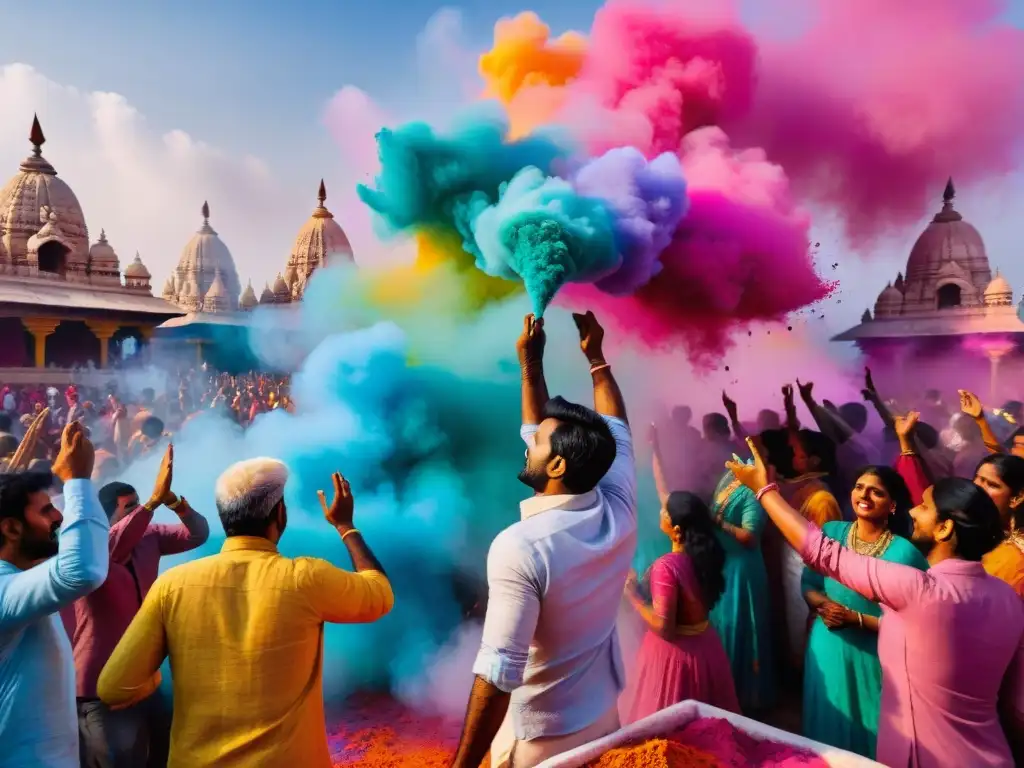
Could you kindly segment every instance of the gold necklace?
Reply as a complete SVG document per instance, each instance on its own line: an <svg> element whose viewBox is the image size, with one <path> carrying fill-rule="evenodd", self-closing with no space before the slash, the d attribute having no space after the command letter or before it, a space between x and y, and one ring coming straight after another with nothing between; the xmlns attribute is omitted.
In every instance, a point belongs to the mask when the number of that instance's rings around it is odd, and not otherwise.
<svg viewBox="0 0 1024 768"><path fill-rule="evenodd" d="M848 547L859 554L874 558L881 557L893 540L893 534L887 528L874 542L866 542L861 540L857 533L857 524L855 521L851 526L848 538Z"/></svg>

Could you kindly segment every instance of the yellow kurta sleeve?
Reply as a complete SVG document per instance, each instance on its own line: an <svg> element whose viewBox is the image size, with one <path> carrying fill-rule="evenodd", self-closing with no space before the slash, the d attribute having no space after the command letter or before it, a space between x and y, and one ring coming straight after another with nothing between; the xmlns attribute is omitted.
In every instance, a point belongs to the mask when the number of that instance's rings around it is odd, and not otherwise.
<svg viewBox="0 0 1024 768"><path fill-rule="evenodd" d="M112 708L119 709L135 704L153 693L160 684L160 667L167 654L166 638L161 606L161 581L159 578L144 600L141 607L102 670L97 685L97 694L102 701Z"/></svg>
<svg viewBox="0 0 1024 768"><path fill-rule="evenodd" d="M299 584L301 590L322 620L329 623L368 623L376 621L390 612L394 603L394 596L390 582L384 574L378 571L353 572L338 568L324 560L313 558L297 558L296 563L299 570Z"/></svg>

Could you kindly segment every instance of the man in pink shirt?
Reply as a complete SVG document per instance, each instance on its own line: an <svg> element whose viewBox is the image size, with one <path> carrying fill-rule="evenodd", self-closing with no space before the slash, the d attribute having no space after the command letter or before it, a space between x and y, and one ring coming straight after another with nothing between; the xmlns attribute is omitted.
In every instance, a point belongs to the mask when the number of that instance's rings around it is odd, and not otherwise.
<svg viewBox="0 0 1024 768"><path fill-rule="evenodd" d="M158 575L160 556L184 553L205 544L209 534L209 523L171 490L173 474L173 448L168 446L150 499L141 505L135 488L120 482L109 483L99 491L99 499L110 521L109 545L110 569L106 582L96 591L74 603L61 615L73 643L82 768L153 768L167 764L170 719L157 693L125 709L111 710L97 698L96 686L101 670L134 617ZM160 506L166 506L179 516L180 525L151 525L154 512Z"/></svg>

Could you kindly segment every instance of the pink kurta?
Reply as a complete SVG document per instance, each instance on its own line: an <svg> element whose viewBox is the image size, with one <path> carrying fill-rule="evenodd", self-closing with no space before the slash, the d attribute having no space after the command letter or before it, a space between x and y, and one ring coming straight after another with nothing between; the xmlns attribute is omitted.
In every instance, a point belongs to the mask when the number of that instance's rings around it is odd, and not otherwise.
<svg viewBox="0 0 1024 768"><path fill-rule="evenodd" d="M883 606L878 647L883 676L876 760L890 767L945 768L950 765L976 768L1013 766L1013 761L1000 723L997 706L1001 684L1012 661L1017 674L1024 668L1024 607L1010 586L986 574L981 563L952 559L937 563L927 573L907 566L857 554L810 525L802 554L807 565Z"/></svg>

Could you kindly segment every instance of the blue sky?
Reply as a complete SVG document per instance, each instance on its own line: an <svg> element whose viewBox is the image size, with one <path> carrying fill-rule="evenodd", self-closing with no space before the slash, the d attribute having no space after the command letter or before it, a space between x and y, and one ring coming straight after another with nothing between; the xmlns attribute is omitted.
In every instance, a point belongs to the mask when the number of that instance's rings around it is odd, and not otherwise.
<svg viewBox="0 0 1024 768"><path fill-rule="evenodd" d="M175 128L232 153L259 157L290 183L296 176L308 187L338 166L338 152L321 121L326 101L343 85L357 85L396 116L406 116L411 106L419 111L445 108L418 72L416 38L441 7L435 0L308 0L292 3L279 1L139 3L122 0L38 0L0 5L0 29L19 31L4 36L0 65L18 62L30 64L51 80L86 91L111 91L123 95L157 134ZM461 15L460 44L470 52L487 48L496 19L527 9L537 11L554 30L587 29L600 0L540 0L526 4L509 0L464 0L455 5ZM847 300L837 309L841 324L856 318L901 265L918 231L910 231L884 248L876 269L865 270L858 261L839 273ZM1024 262L1015 258L1021 237L1007 208L976 199L960 199L961 209L982 231L994 262L1002 264L1016 287L1024 287ZM799 28L810 0L744 0L746 21L759 30L783 35ZM312 201L305 196L286 209L298 228ZM1014 22L1024 27L1024 0L1012 0L1010 14ZM819 237L825 247L836 239L825 233ZM51 141L60 126L49 126ZM258 281L274 276L257 272Z"/></svg>

